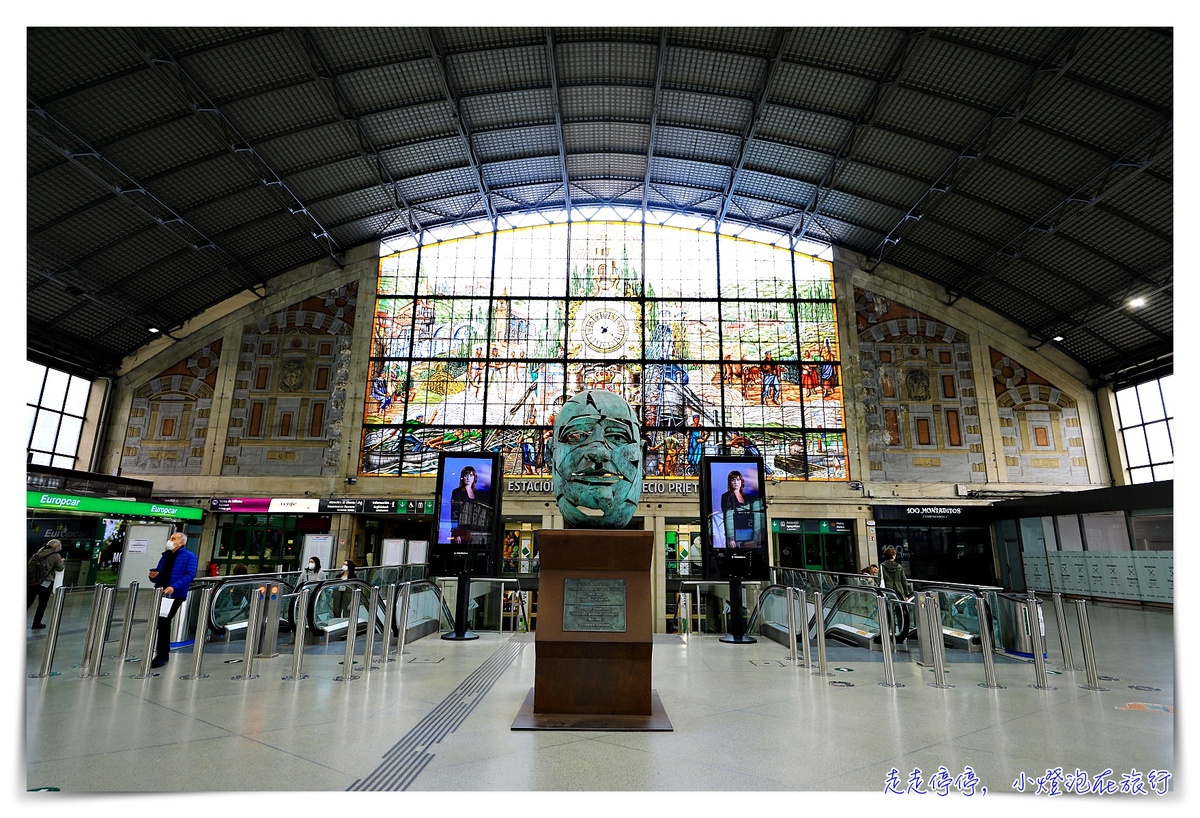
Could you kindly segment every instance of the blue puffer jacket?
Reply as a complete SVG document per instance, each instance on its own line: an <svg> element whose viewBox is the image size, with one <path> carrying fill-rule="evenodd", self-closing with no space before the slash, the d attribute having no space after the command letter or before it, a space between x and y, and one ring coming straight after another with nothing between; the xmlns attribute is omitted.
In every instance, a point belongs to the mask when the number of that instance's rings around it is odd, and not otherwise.
<svg viewBox="0 0 1200 818"><path fill-rule="evenodd" d="M170 579L167 585L173 589L172 599L186 599L187 594L198 568L198 557L184 546L177 552ZM159 561L155 571L161 572L165 555Z"/></svg>

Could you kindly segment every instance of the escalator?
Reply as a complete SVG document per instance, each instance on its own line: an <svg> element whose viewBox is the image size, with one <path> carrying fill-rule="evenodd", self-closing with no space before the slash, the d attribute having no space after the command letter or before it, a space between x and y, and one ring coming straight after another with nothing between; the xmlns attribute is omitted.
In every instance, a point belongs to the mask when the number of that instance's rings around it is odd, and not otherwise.
<svg viewBox="0 0 1200 818"><path fill-rule="evenodd" d="M823 630L826 639L842 644L874 650L882 650L877 600L884 597L894 644L900 645L916 634L912 626L911 606L899 598L895 591L867 583L834 586L826 592L822 590ZM764 590L750 619L748 632L755 631L784 645L789 644L786 587L772 584ZM806 610L800 610L797 597L797 609L792 614L797 626L806 622L810 638L814 638L817 632L816 607L809 601Z"/></svg>
<svg viewBox="0 0 1200 818"><path fill-rule="evenodd" d="M901 600L895 591L849 576L847 584L824 588L818 583L814 590L823 593L824 631L827 640L871 650L881 650L877 598L880 594L888 600L887 609L895 643L901 645L914 638L920 639L918 620L919 605ZM924 590L938 592L943 645L950 649L972 652L981 650L979 618L981 610L989 623L993 622L993 610L987 589L936 586ZM760 633L783 644L788 645L786 587L772 584L763 592L751 620L751 627L757 626ZM815 607L810 601L807 611L794 611L794 620L798 623L808 621L810 638L815 636Z"/></svg>

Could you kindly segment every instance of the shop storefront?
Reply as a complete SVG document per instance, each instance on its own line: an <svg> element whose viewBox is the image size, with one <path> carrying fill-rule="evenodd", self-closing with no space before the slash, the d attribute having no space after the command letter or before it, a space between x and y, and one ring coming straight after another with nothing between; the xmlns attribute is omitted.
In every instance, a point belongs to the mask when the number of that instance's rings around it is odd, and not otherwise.
<svg viewBox="0 0 1200 818"><path fill-rule="evenodd" d="M409 561L410 544L423 543L427 546L432 530L434 503L431 499L351 498L211 498L210 509L217 517L214 547L208 573L223 575L238 573L285 572L299 570L302 561L317 555L326 570L334 568L337 560L349 558L360 566L404 563ZM425 554L418 546L411 552Z"/></svg>
<svg viewBox="0 0 1200 818"><path fill-rule="evenodd" d="M856 573L863 567L855 565L855 524L853 520L841 519L800 519L776 518L771 521L773 564L779 567L847 573Z"/></svg>
<svg viewBox="0 0 1200 818"><path fill-rule="evenodd" d="M141 526L162 526L164 531L180 530L192 537L198 536L204 512L202 508L149 501L75 495L42 491L27 491L26 545L27 557L42 547L49 539L59 539L63 544L62 555L66 563L63 582L68 585L90 585L101 581L114 583L131 532Z"/></svg>
<svg viewBox="0 0 1200 818"><path fill-rule="evenodd" d="M874 535L876 560L882 560L882 550L892 546L912 579L973 584L996 584L995 567L990 532L991 513L987 507L954 505L874 506Z"/></svg>

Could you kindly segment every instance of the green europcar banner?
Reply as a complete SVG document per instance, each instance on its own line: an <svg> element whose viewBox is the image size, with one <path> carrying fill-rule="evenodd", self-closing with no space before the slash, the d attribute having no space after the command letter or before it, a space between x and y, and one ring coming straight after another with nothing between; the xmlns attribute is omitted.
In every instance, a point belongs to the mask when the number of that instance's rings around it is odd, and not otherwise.
<svg viewBox="0 0 1200 818"><path fill-rule="evenodd" d="M60 511L126 515L126 516L157 517L177 519L200 520L203 516L203 509L163 503L119 500L108 498L89 497L33 491L27 491L27 509L36 509Z"/></svg>

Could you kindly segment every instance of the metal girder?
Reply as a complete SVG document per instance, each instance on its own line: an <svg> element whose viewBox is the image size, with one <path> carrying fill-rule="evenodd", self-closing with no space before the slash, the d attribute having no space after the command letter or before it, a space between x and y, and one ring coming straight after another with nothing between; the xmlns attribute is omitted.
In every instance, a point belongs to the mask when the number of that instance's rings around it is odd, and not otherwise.
<svg viewBox="0 0 1200 818"><path fill-rule="evenodd" d="M1109 164L1068 194L1046 212L1029 223L1010 239L992 251L988 256L969 266L960 280L971 281L988 278L993 275L996 266L1021 257L1029 245L1059 229L1117 192L1147 168L1171 152L1172 148L1168 135L1172 133L1173 123L1169 120L1157 127L1120 158Z"/></svg>
<svg viewBox="0 0 1200 818"><path fill-rule="evenodd" d="M409 203L400 191L396 181L384 164L379 150L375 146L353 106L343 90L336 75L330 70L318 44L314 39L309 29L295 28L291 32L299 38L309 59L313 77L317 80L321 88L326 89L344 121L353 129L357 138L360 156L373 167L380 188L392 203L397 222L402 220L409 235L419 239L422 228Z"/></svg>
<svg viewBox="0 0 1200 818"><path fill-rule="evenodd" d="M148 66L167 77L171 86L178 91L189 108L205 122L215 124L219 130L219 139L248 169L279 202L282 208L303 224L303 228L340 267L344 264L344 252L310 209L293 191L199 84L161 43L146 29L123 29L124 34Z"/></svg>
<svg viewBox="0 0 1200 818"><path fill-rule="evenodd" d="M766 61L766 67L754 96L749 120L742 134L741 143L737 159L732 167L729 180L723 192L723 201L716 219L716 230L719 232L732 204L733 195L749 154L751 145L767 105L767 96L782 59L783 46L792 33L791 27L774 30L771 46Z"/></svg>
<svg viewBox="0 0 1200 818"><path fill-rule="evenodd" d="M94 278L81 269L62 260L43 248L28 245L27 250L34 257L29 260L29 268L44 281L60 285L68 295L90 301L125 318L139 318L144 320L148 326L175 326L175 320L164 320L162 316L151 315L143 310L143 303L137 299L120 292L114 292L112 296L102 292L98 294L81 287L77 282ZM44 322L43 326L50 329L57 328L74 313L72 307ZM64 279L64 273L75 277L75 282Z"/></svg>
<svg viewBox="0 0 1200 818"><path fill-rule="evenodd" d="M551 85L555 123L558 137L558 157L564 185L564 209L569 213L571 209L571 200L570 183L566 155L564 125L561 111L560 92L557 73L556 54L556 44L553 29L547 28L545 32L548 65Z"/></svg>
<svg viewBox="0 0 1200 818"><path fill-rule="evenodd" d="M1032 69L1014 92L994 113L986 124L968 140L955 157L888 232L870 254L873 258L872 271L883 261L892 247L899 242L905 226L923 216L933 195L948 192L953 185L957 174L964 165L983 156L996 133L1011 127L1021 120L1036 100L1073 65L1088 44L1095 40L1097 33L1072 30L1059 39L1049 55L1036 68ZM1051 82L1041 83L1037 81L1050 77Z"/></svg>
<svg viewBox="0 0 1200 818"><path fill-rule="evenodd" d="M812 196L790 232L793 244L804 241L812 217L820 211L822 201L833 186L838 174L849 161L863 133L875 126L878 111L890 92L898 86L909 67L909 61L914 52L916 45L928 35L928 29L914 29L908 31L903 40L899 43L881 77L877 79L867 100L852 123L850 123L842 140L835 150Z"/></svg>
<svg viewBox="0 0 1200 818"><path fill-rule="evenodd" d="M37 137L57 151L81 171L99 184L137 209L184 246L203 255L241 289L249 290L258 297L263 297L256 290L259 285L232 254L222 248L186 219L159 199L142 184L117 166L33 100L27 101L28 113L35 115L29 119L30 129Z"/></svg>
<svg viewBox="0 0 1200 818"><path fill-rule="evenodd" d="M645 215L648 205L648 196L651 180L651 172L656 146L656 134L658 122L659 105L667 61L666 55L668 46L667 41L667 32L665 28L660 28L659 32L656 62L655 79L651 101L651 118L649 126L648 143L642 191L642 201L643 225L645 221Z"/></svg>
<svg viewBox="0 0 1200 818"><path fill-rule="evenodd" d="M481 164L476 154L471 138L471 133L464 120L461 102L455 91L451 86L445 58L430 29L422 27L421 31L431 58L437 69L438 78L446 98L451 107L457 130L480 193L483 205L494 230L497 226L497 217L492 204L490 192L483 176Z"/></svg>

